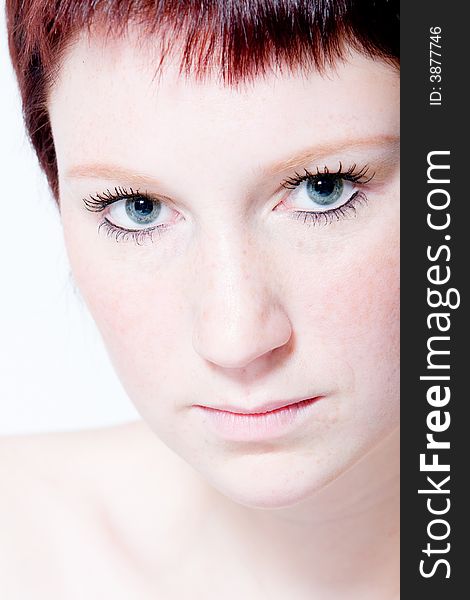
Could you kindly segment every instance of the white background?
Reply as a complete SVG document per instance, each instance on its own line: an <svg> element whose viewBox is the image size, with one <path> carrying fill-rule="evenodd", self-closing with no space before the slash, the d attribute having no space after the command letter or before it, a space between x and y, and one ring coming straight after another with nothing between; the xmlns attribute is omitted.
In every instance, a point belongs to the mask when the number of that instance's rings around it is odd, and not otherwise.
<svg viewBox="0 0 470 600"><path fill-rule="evenodd" d="M59 215L23 129L19 96L9 60L3 2L0 18L0 317L0 435L78 429L110 425L138 418L114 373L106 355L100 338L83 302L74 288L64 248Z"/></svg>

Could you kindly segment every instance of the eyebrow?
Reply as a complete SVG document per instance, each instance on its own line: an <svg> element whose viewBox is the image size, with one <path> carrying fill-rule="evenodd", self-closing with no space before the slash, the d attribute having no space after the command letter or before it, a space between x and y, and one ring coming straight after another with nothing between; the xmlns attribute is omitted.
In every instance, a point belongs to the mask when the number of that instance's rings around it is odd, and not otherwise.
<svg viewBox="0 0 470 600"><path fill-rule="evenodd" d="M398 150L399 137L390 135L381 135L372 137L354 140L350 140L318 145L304 150L283 160L273 163L262 169L263 173L267 175L273 175L297 168L321 158L361 149L365 147L384 146L390 146L394 149ZM66 173L66 177L70 179L99 179L113 181L125 181L129 184L152 186L159 183L157 179L144 173L140 173L135 170L116 165L95 163L72 166Z"/></svg>
<svg viewBox="0 0 470 600"><path fill-rule="evenodd" d="M130 184L134 183L148 185L154 185L159 182L153 177L135 170L115 165L94 163L77 165L70 168L66 173L66 177L70 179L92 179L115 180L121 181L124 180Z"/></svg>
<svg viewBox="0 0 470 600"><path fill-rule="evenodd" d="M314 147L308 148L292 156L272 164L263 170L267 174L272 175L300 167L311 162L319 159L357 150L360 150L366 147L391 147L393 152L398 151L399 145L399 137L391 135L379 135L373 137L342 141L325 144Z"/></svg>

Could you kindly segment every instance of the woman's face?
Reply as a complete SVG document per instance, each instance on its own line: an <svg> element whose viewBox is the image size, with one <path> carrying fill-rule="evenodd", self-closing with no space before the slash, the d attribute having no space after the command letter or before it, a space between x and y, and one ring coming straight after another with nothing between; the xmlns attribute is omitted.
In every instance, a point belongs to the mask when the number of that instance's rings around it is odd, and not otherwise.
<svg viewBox="0 0 470 600"><path fill-rule="evenodd" d="M337 64L335 70L304 76L277 72L242 88L227 88L213 79L203 83L180 77L169 62L158 78L150 51L128 39L106 43L82 38L69 51L50 100L51 121L58 160L61 209L65 239L75 279L102 334L118 374L141 415L162 440L228 497L252 507L281 507L302 500L345 471L398 425L399 249L398 160L399 103L398 74L394 68L351 52L350 61ZM253 415L217 426L211 417L217 413L194 405L251 413L309 398L317 399L289 424L273 415L269 424ZM120 200L98 212L100 198L109 199L110 194L143 194ZM140 231L126 234L100 224L106 219L115 227ZM306 172L316 176L299 182Z"/></svg>

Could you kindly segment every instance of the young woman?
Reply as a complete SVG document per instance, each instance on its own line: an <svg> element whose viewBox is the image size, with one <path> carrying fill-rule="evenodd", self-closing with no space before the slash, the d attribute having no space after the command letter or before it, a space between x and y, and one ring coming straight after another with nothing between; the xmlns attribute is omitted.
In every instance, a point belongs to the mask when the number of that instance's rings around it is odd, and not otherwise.
<svg viewBox="0 0 470 600"><path fill-rule="evenodd" d="M190 1L7 0L10 49L23 100L26 125L59 209L74 278L98 326L123 385L142 416L142 422L97 431L3 440L0 452L3 490L0 499L0 596L6 599L103 599L385 600L398 597L398 362L399 255L398 156L399 115L397 2L292 0Z"/></svg>

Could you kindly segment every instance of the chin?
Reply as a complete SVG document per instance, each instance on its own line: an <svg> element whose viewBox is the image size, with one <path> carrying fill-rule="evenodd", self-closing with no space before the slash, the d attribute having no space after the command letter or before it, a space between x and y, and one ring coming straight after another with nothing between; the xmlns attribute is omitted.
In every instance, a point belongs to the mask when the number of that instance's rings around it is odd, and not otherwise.
<svg viewBox="0 0 470 600"><path fill-rule="evenodd" d="M338 464L336 469L332 469L330 464L328 469L322 468L320 462L312 456L308 457L302 456L297 461L295 457L286 456L279 460L264 455L246 458L235 465L226 464L216 473L204 474L207 481L219 492L234 502L249 508L258 509L278 509L294 506L312 497L340 474L343 469Z"/></svg>
<svg viewBox="0 0 470 600"><path fill-rule="evenodd" d="M252 509L267 510L280 509L292 507L305 501L315 493L302 487L301 489L287 490L283 488L263 490L220 490L224 495L237 504Z"/></svg>
<svg viewBox="0 0 470 600"><path fill-rule="evenodd" d="M357 483L354 468L368 455L377 451L385 461L390 462L391 456L398 456L394 441L396 436L390 435L398 429L377 430L377 435L365 441L350 436L349 444L344 441L349 438L343 436L343 443L336 439L336 443L325 448L320 446L281 452L268 452L257 454L245 454L223 459L207 468L195 467L212 487L235 503L254 509L281 509L295 506L312 499L334 481L341 481L352 491Z"/></svg>

